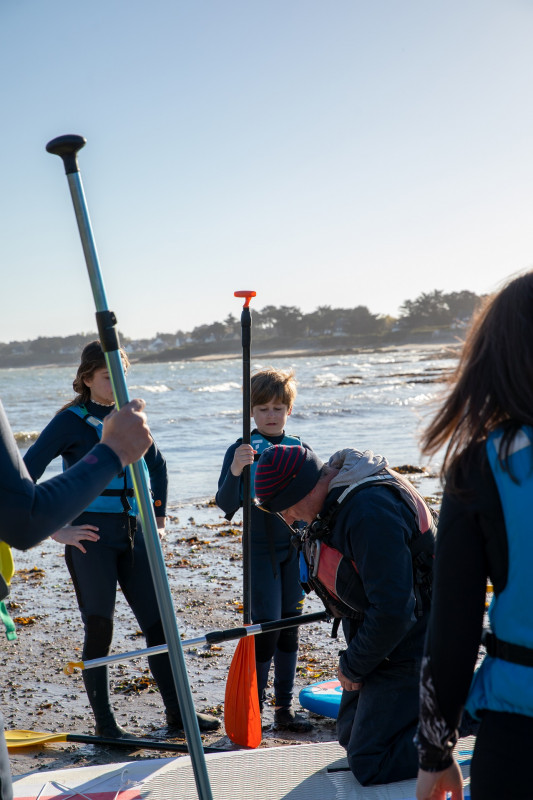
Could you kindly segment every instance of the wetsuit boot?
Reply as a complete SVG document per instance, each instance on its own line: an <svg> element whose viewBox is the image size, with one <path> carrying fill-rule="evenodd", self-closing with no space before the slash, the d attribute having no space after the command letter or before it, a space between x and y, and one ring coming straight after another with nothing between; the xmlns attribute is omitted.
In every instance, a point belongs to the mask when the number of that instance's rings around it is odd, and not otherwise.
<svg viewBox="0 0 533 800"><path fill-rule="evenodd" d="M259 703L261 714L263 711L264 704L266 700L266 691L271 663L271 658L268 661L262 662L256 660L256 669Z"/></svg>
<svg viewBox="0 0 533 800"><path fill-rule="evenodd" d="M167 727L171 730L182 731L184 727L168 653L148 657L149 668L156 682L165 706ZM208 732L217 730L220 726L220 720L212 716L195 712L200 732ZM154 646L164 643L164 637L161 623L157 623L146 632L146 639L148 647Z"/></svg>
<svg viewBox="0 0 533 800"><path fill-rule="evenodd" d="M119 726L115 719L114 713L110 705L109 690L108 668L104 666L81 671L88 698L95 718L95 735L107 738L135 738Z"/></svg>
<svg viewBox="0 0 533 800"><path fill-rule="evenodd" d="M276 708L274 714L274 721L275 729L301 733L308 732L313 729L313 725L302 715L295 712L292 708L292 701L295 675L298 655L297 651L285 652L277 647L274 653L274 685Z"/></svg>

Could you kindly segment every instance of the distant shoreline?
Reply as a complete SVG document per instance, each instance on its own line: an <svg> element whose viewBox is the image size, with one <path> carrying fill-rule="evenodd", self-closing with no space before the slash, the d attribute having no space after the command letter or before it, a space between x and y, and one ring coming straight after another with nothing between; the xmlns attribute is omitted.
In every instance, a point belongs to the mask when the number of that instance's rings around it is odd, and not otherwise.
<svg viewBox="0 0 533 800"><path fill-rule="evenodd" d="M252 357L264 359L294 358L303 357L332 356L341 356L361 352L375 351L390 352L412 348L432 350L441 349L457 351L462 343L452 342L440 342L438 343L416 343L375 347L340 348L328 349L293 349L252 352ZM186 360L198 362L242 358L242 352L236 353L214 354L196 356ZM167 359L161 359L162 363Z"/></svg>
<svg viewBox="0 0 533 800"><path fill-rule="evenodd" d="M309 342L296 342L288 348L287 343L278 339L272 341L252 343L252 358L270 359L327 356L342 356L371 351L392 351L415 347L431 349L443 349L456 352L462 345L462 339L453 331L441 331L438 336L416 335L373 340L344 341L331 347L331 339L317 341L313 347L309 347ZM131 363L166 363L178 361L210 361L242 358L242 350L239 341L235 340L230 343L225 342L218 345L195 344L164 350L158 353L130 355ZM34 367L47 368L78 365L80 359L72 354L26 353L0 357L0 369L10 369Z"/></svg>

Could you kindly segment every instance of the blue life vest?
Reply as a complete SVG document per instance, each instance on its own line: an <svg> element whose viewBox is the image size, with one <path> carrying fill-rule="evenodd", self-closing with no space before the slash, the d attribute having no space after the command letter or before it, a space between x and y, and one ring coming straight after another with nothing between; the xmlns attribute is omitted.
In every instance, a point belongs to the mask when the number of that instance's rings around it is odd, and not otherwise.
<svg viewBox="0 0 533 800"><path fill-rule="evenodd" d="M87 507L84 511L99 513L125 513L131 516L136 516L138 512L137 502L135 498L134 491L129 470L125 469L112 479L105 490ZM84 405L75 405L67 409L78 416L93 428L101 440L103 426L103 421L89 413ZM65 462L62 468L66 468ZM144 459L142 460L145 469Z"/></svg>
<svg viewBox="0 0 533 800"><path fill-rule="evenodd" d="M252 500L255 496L254 488L255 484L255 476L257 468L257 463L260 457L261 453L269 447L273 446L272 442L257 431L251 434L251 446L256 452L254 458L254 462L251 466L250 473L250 479L252 495ZM288 446L301 446L301 438L297 436L284 435L282 441L277 444Z"/></svg>
<svg viewBox="0 0 533 800"><path fill-rule="evenodd" d="M502 439L502 431L497 431L489 436L486 446L488 458L496 483L503 511L508 545L508 580L502 592L494 594L488 614L495 639L528 651L533 649L533 583L531 579L531 564L533 560L533 539L531 525L531 500L533 496L533 428L526 426L518 432L510 446L507 461L510 472L502 467L499 458L499 451ZM533 667L487 654L474 676L466 707L472 715L483 709L533 716ZM511 475L519 482L514 482Z"/></svg>

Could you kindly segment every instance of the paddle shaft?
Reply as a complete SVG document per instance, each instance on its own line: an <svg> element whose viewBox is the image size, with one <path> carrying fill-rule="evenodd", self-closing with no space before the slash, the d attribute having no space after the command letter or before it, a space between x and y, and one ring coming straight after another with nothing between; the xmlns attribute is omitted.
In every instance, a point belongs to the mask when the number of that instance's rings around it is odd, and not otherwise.
<svg viewBox="0 0 533 800"><path fill-rule="evenodd" d="M293 627L327 620L329 616L327 612L320 611L288 618L242 627L210 632L201 636L182 641L180 646L187 647L202 644L213 644L238 639ZM75 668L89 669L120 662L142 656L151 656L167 652L167 645L164 644L138 650L80 662L70 662L66 669L71 674Z"/></svg>
<svg viewBox="0 0 533 800"><path fill-rule="evenodd" d="M67 734L64 741L75 743L85 743L98 745L115 746L127 748L131 748L159 750L188 753L188 745L177 743L134 738L130 739L125 738L121 739L103 737L79 734ZM203 749L205 753L220 753L222 749L218 748L205 746Z"/></svg>
<svg viewBox="0 0 533 800"><path fill-rule="evenodd" d="M251 496L252 492L251 481L251 466L245 465L243 472L243 533L242 537L243 559L243 620L246 626L252 622L251 614ZM247 301L242 309L241 318L242 346L243 356L242 360L243 380L243 443L250 444L251 436L251 368L250 364L251 354L251 313Z"/></svg>
<svg viewBox="0 0 533 800"><path fill-rule="evenodd" d="M200 800L212 800L212 796L203 749L178 630L153 508L145 474L140 461L129 466L139 510L149 561L168 649L169 657L190 752L198 793ZM47 151L62 157L70 190L96 308L96 319L101 343L111 378L116 407L120 408L130 400L120 353L115 314L109 310L85 196L77 162L77 153L86 144L83 137L66 135L48 142Z"/></svg>
<svg viewBox="0 0 533 800"><path fill-rule="evenodd" d="M135 738L115 738L81 734L49 734L48 740L42 733L35 733L35 741L30 738L19 741L11 737L18 732L8 730L5 732L8 749L16 749L35 746L49 742L60 742L81 743L125 748L130 749L146 749L184 753L189 753L187 745L178 743L155 740ZM209 747L205 746L204 753L221 752L220 748Z"/></svg>
<svg viewBox="0 0 533 800"><path fill-rule="evenodd" d="M143 739L127 738L120 739L78 734L67 734L64 741L75 743L85 743L99 745L106 745L130 748L161 750L176 752L189 752L187 744L183 744L168 742ZM220 748L208 747L203 747L204 752L220 752Z"/></svg>

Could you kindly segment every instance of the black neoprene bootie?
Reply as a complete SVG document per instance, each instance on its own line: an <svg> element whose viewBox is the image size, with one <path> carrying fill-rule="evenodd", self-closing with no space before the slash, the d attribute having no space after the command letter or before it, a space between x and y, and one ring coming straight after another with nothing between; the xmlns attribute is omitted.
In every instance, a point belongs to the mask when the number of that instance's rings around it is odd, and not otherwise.
<svg viewBox="0 0 533 800"><path fill-rule="evenodd" d="M196 716L200 732L211 732L220 729L220 721L215 717L198 712L196 712ZM183 720L179 711L172 711L166 710L166 720L168 728L178 731L183 731Z"/></svg>
<svg viewBox="0 0 533 800"><path fill-rule="evenodd" d="M114 714L110 704L108 672L107 667L99 667L93 669L83 670L82 674L86 691L95 719L95 732L97 736L114 739L125 738L134 738L116 722Z"/></svg>
<svg viewBox="0 0 533 800"><path fill-rule="evenodd" d="M303 733L313 730L313 725L302 715L295 713L293 709L289 707L282 707L274 711L274 728L277 730L288 730L292 732Z"/></svg>

